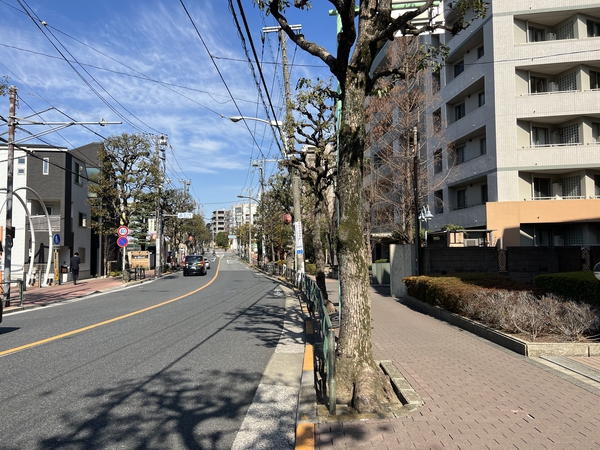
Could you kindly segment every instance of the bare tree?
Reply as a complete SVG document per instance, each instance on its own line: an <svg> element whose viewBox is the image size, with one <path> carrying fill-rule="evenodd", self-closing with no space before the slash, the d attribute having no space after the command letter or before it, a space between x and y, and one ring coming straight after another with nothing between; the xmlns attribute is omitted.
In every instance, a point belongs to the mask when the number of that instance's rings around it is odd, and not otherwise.
<svg viewBox="0 0 600 450"><path fill-rule="evenodd" d="M396 39L388 45L384 64L379 67L403 67L405 73L403 77L391 76L379 79L375 88L375 94L367 98L367 156L365 176L365 207L369 229L373 233L390 235L394 241L402 243L414 243L414 219L419 207L431 192L439 188L440 179L433 185L428 183L427 174L440 161L428 158L426 152L427 144L432 143L440 147L445 146L442 130L435 118L426 114L438 99L436 93L439 87L433 74L436 68L430 66L432 62L423 51L423 43L420 37L409 36ZM418 138L413 135L416 129Z"/></svg>
<svg viewBox="0 0 600 450"><path fill-rule="evenodd" d="M338 400L351 406L360 412L379 411L381 403L392 394L386 392L384 379L376 367L372 352L371 326L370 287L366 249L364 241L363 172L366 141L365 100L380 77L394 74L401 77L405 74L402 67L371 72L374 59L383 44L394 39L396 34L417 35L443 27L454 34L467 27L470 21L485 14L486 9L484 0L457 0L448 5L454 17L452 24L448 26L431 21L419 29L412 20L431 10L436 1L432 0L415 3L415 8L396 17L392 15L392 0L349 0L329 0L338 13L341 30L336 38L337 50L335 56L324 47L294 32L284 14L291 2L287 0L254 0L275 18L290 40L307 52L325 62L339 82L341 106L339 133L337 191L340 215L337 243L340 273L342 311L339 337L336 353L336 377ZM310 9L310 0L295 0L294 7L301 9Z"/></svg>
<svg viewBox="0 0 600 450"><path fill-rule="evenodd" d="M333 192L332 188L336 173L336 125L335 100L338 94L330 88L331 81L302 79L298 82L296 95L293 105L298 114L297 118L293 119L296 141L301 145L303 150L297 155L293 155L283 163L287 166L297 170L301 179L308 188L312 202L311 218L310 222L312 229L312 245L314 252L316 268L316 281L323 295L329 312L335 312L334 306L328 299L325 278L325 246L323 242L322 225L332 219L328 214ZM332 227L328 226L325 231L329 232Z"/></svg>

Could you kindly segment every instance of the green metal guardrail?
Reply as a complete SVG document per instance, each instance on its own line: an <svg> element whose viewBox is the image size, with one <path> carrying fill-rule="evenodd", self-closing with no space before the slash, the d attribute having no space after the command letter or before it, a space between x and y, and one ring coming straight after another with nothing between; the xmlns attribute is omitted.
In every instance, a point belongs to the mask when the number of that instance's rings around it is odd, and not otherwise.
<svg viewBox="0 0 600 450"><path fill-rule="evenodd" d="M319 332L323 348L323 355L325 366L325 371L326 389L324 394L330 414L336 415L336 393L335 370L335 333L321 290L313 279L306 275L303 276L303 286L299 286L311 303L312 312L318 314L320 327Z"/></svg>

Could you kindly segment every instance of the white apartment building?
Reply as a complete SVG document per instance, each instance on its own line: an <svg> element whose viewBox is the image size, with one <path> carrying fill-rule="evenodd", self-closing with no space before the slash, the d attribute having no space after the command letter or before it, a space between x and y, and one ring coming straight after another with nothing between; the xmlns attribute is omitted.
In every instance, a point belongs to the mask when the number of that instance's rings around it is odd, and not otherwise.
<svg viewBox="0 0 600 450"><path fill-rule="evenodd" d="M466 229L491 230L481 234L489 245L516 246L600 245L600 2L588 0L490 0L488 16L457 35L441 34L430 37L450 47L449 57L439 75L439 103L428 113L429 127L438 119L445 130L443 144L428 142L426 149L429 185L435 187L426 200L434 216L428 230L438 230L445 224L463 225ZM446 23L452 23L452 16L447 16Z"/></svg>

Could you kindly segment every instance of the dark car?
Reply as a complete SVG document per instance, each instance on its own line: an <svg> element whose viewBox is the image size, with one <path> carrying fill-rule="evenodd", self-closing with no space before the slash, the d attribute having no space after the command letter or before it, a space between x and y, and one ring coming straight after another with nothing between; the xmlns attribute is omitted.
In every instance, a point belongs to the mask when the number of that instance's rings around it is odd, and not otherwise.
<svg viewBox="0 0 600 450"><path fill-rule="evenodd" d="M204 257L200 255L189 255L185 257L183 272L183 276L200 274L201 275L206 275L207 270Z"/></svg>

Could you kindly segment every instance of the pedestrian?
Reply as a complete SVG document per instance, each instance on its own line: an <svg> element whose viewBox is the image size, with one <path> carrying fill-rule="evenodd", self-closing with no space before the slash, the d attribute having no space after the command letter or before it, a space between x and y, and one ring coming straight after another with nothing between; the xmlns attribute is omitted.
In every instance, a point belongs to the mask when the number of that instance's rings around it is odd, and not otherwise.
<svg viewBox="0 0 600 450"><path fill-rule="evenodd" d="M77 283L77 280L79 276L79 266L81 261L78 252L75 252L73 257L71 257L70 262L70 269L73 277L74 285L78 284Z"/></svg>

